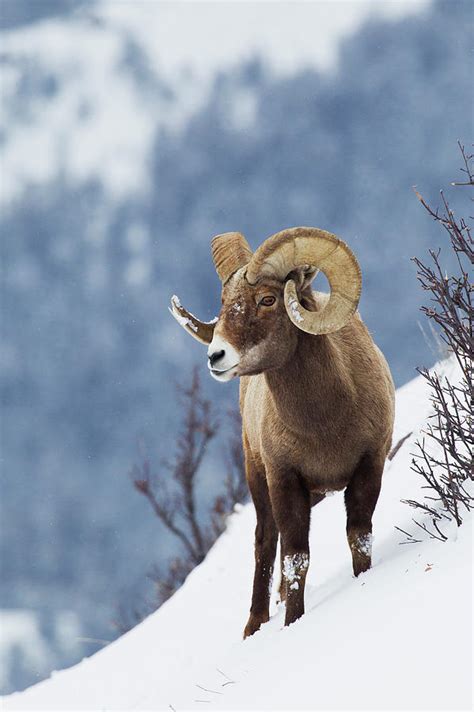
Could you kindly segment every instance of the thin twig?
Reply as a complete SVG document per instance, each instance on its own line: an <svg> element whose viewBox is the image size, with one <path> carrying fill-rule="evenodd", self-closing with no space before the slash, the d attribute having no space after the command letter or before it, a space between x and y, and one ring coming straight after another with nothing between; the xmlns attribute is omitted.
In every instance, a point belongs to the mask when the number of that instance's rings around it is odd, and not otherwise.
<svg viewBox="0 0 474 712"><path fill-rule="evenodd" d="M401 438L391 450L386 458L390 461L395 457L399 450L407 439L412 435L412 431L411 431Z"/></svg>
<svg viewBox="0 0 474 712"><path fill-rule="evenodd" d="M212 693L213 694L222 695L223 693L219 691L215 691L210 689L208 689L198 684L196 684L196 687L206 692Z"/></svg>

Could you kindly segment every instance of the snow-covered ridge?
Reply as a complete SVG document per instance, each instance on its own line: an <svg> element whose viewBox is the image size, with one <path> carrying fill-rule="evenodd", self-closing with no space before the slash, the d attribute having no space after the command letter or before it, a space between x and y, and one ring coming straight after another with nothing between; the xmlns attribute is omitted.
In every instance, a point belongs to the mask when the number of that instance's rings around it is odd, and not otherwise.
<svg viewBox="0 0 474 712"><path fill-rule="evenodd" d="M426 382L420 377L398 390L394 442L413 431L385 470L382 492L374 519L374 568L357 579L352 578L349 548L346 543L343 498L339 492L313 509L311 537L311 562L307 578L306 616L288 628L283 628L284 612L276 606L276 584L274 588L271 621L244 643L241 638L248 611L253 570L253 534L255 518L251 504L229 518L229 526L203 562L166 604L141 624L96 655L22 693L3 699L5 710L83 710L214 709L470 709L470 684L471 668L470 633L472 547L470 519L465 522L455 541L399 545L402 538L393 525L410 528L411 512L399 499L420 497L420 482L410 469L410 454L430 409Z"/></svg>

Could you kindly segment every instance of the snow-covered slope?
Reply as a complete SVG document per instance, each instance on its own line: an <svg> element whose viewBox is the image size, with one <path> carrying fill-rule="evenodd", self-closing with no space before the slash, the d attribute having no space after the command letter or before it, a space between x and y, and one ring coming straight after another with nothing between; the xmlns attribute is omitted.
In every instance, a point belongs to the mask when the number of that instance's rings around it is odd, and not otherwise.
<svg viewBox="0 0 474 712"><path fill-rule="evenodd" d="M289 628L283 628L283 611L273 603L271 621L258 633L243 643L241 636L248 610L252 577L254 512L249 505L231 517L228 529L174 597L143 623L98 654L24 692L4 699L5 710L58 710L241 709L470 709L471 632L471 521L467 521L446 545L435 541L400 545L402 538L393 525L410 528L411 512L399 498L419 496L420 483L410 469L410 451L430 409L425 382L419 377L398 391L395 442L410 431L414 431L385 470L383 490L374 520L374 568L356 580L352 577L349 551L346 543L343 500L340 493L325 500L313 510L311 537L312 558L308 580L305 616Z"/></svg>

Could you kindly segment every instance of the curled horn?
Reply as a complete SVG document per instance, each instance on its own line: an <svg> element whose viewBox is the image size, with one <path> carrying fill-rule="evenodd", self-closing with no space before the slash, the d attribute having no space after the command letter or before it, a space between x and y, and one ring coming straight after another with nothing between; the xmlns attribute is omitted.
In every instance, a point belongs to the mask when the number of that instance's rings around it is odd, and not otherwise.
<svg viewBox="0 0 474 712"><path fill-rule="evenodd" d="M252 252L246 240L242 234L237 232L232 232L219 235L213 238L211 246L213 260L219 277L224 284L234 272L248 263L252 257ZM211 343L217 318L209 322L202 322L184 308L177 297L172 296L170 312L184 329L192 336L200 342L207 345Z"/></svg>
<svg viewBox="0 0 474 712"><path fill-rule="evenodd" d="M267 239L255 253L247 269L246 278L250 284L256 284L263 276L269 276L285 281L290 272L303 268L319 269L327 276L331 289L330 299L320 312L307 311L298 300L296 284L291 278L285 284L285 305L290 320L300 329L308 333L317 335L335 332L343 327L356 311L361 293L361 271L356 258L348 246L341 240L331 233L311 227L298 227L284 230Z"/></svg>
<svg viewBox="0 0 474 712"><path fill-rule="evenodd" d="M193 337L200 342L207 345L211 343L213 337L214 329L217 318L210 322L203 322L199 320L192 314L185 309L180 303L178 297L174 296L171 299L171 307L169 310L181 326Z"/></svg>
<svg viewBox="0 0 474 712"><path fill-rule="evenodd" d="M252 257L253 253L244 236L238 232L228 232L214 237L211 244L211 248L212 256L216 270L220 279L223 284L239 269L248 264Z"/></svg>

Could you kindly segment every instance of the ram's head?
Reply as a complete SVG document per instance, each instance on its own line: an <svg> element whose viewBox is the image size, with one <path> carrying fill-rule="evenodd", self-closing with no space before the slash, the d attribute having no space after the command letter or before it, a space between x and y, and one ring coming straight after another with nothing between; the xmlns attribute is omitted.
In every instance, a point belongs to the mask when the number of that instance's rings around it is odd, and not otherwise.
<svg viewBox="0 0 474 712"><path fill-rule="evenodd" d="M208 346L208 365L212 375L219 381L227 381L236 376L252 375L283 366L293 354L298 340L298 329L313 335L332 333L344 327L357 309L361 288L361 273L356 258L345 243L332 234L315 228L299 227L284 230L267 239L253 254L243 235L239 233L228 233L216 236L212 241L212 254L216 269L222 284L222 305L218 318L212 322L202 322L181 306L177 298L173 296L171 311L179 323L195 338ZM331 287L331 294L324 307L319 309L311 295L310 283L320 269L325 274Z"/></svg>

